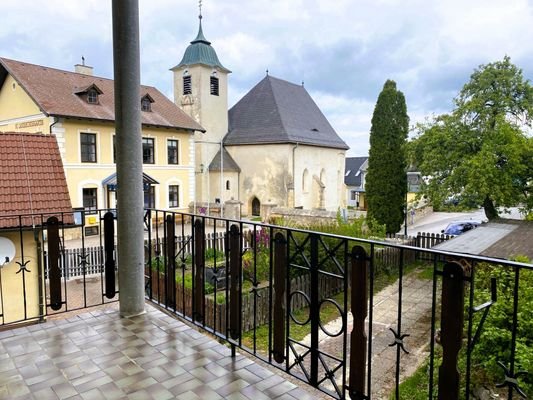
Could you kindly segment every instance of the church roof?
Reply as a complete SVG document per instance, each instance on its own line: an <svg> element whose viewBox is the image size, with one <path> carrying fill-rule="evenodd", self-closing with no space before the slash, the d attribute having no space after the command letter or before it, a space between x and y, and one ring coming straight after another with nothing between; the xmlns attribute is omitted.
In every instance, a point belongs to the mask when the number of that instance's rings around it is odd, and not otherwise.
<svg viewBox="0 0 533 400"><path fill-rule="evenodd" d="M232 145L276 143L295 143L341 149L345 150L349 148L346 144L337 134L304 87L267 75L236 104L229 111L229 131L224 140L225 145Z"/></svg>
<svg viewBox="0 0 533 400"><path fill-rule="evenodd" d="M231 72L221 64L216 53L215 49L211 46L211 42L206 39L203 33L201 21L201 17L200 16L199 30L197 36L186 49L182 59L179 64L172 68L172 70L185 66L201 64L211 67L216 67L225 72Z"/></svg>
<svg viewBox="0 0 533 400"><path fill-rule="evenodd" d="M0 88L9 73L33 100L43 113L49 116L54 116L98 120L115 122L114 80L77 73L11 60L4 58L0 58ZM155 88L148 86L141 86L139 96L139 109L141 105L141 98L147 95L152 99L151 112L141 112L141 121L143 125L170 128L205 131L200 125L176 105ZM90 104L79 95L91 88L96 88L99 94L98 99L98 104Z"/></svg>
<svg viewBox="0 0 533 400"><path fill-rule="evenodd" d="M230 171L241 172L241 169L224 147L223 152L223 171ZM220 149L213 159L209 167L209 171L220 171L222 166L221 164Z"/></svg>

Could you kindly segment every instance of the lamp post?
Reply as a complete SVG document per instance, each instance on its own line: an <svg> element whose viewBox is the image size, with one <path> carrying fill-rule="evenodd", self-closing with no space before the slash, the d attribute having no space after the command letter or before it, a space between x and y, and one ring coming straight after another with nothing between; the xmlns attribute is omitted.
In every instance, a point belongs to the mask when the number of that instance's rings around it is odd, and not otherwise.
<svg viewBox="0 0 533 400"><path fill-rule="evenodd" d="M223 171L224 167L223 154L223 143L222 139L219 141L197 141L194 143L211 144L215 144L220 146L221 161L220 166L220 217L223 217L224 192L223 187ZM209 215L210 205L210 185L209 166L206 166L207 178L207 209L208 213L206 214Z"/></svg>

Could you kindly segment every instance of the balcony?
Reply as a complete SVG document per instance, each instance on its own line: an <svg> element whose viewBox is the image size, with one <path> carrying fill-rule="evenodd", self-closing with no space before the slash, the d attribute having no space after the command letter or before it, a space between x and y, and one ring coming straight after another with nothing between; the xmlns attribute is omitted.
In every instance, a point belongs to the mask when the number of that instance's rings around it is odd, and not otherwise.
<svg viewBox="0 0 533 400"><path fill-rule="evenodd" d="M276 226L147 209L145 217L145 290L148 313L128 319L119 318L115 305L119 295L114 213L103 210L95 213L98 236L86 236L85 219L64 215L17 216L0 235L9 240L14 250L1 268L0 397L66 398L79 395L83 398L295 398L414 399L402 382L413 374L420 376L418 395L427 399L468 399L482 385L509 399L531 394L532 377L521 370L532 364L530 353L530 286L533 282L533 265L420 248L415 241L404 244L354 238Z"/></svg>

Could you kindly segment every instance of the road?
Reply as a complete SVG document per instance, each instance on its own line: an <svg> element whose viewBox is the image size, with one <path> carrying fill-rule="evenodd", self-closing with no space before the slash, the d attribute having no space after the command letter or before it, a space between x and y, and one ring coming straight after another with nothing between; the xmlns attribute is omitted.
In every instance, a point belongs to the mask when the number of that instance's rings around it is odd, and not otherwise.
<svg viewBox="0 0 533 400"><path fill-rule="evenodd" d="M417 232L440 233L449 223L457 221L466 221L470 220L480 222L487 221L483 208L469 212L434 212L422 218L413 225L409 225L407 232L409 236L416 236ZM517 219L523 219L517 207L509 209L509 213L500 212L500 218ZM398 233L403 233L403 230Z"/></svg>

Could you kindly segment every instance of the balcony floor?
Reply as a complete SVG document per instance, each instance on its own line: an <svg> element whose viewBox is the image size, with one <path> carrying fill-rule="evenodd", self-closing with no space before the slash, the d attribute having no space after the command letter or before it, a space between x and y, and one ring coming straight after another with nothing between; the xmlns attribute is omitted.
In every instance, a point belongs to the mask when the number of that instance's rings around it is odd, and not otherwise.
<svg viewBox="0 0 533 400"><path fill-rule="evenodd" d="M145 314L131 318L120 318L117 307L94 310L76 315L67 319L56 319L43 323L0 332L0 399L159 399L251 399L255 400L270 399L315 399L324 397L310 388L302 389L278 374L237 353L233 359L229 348L147 304Z"/></svg>

